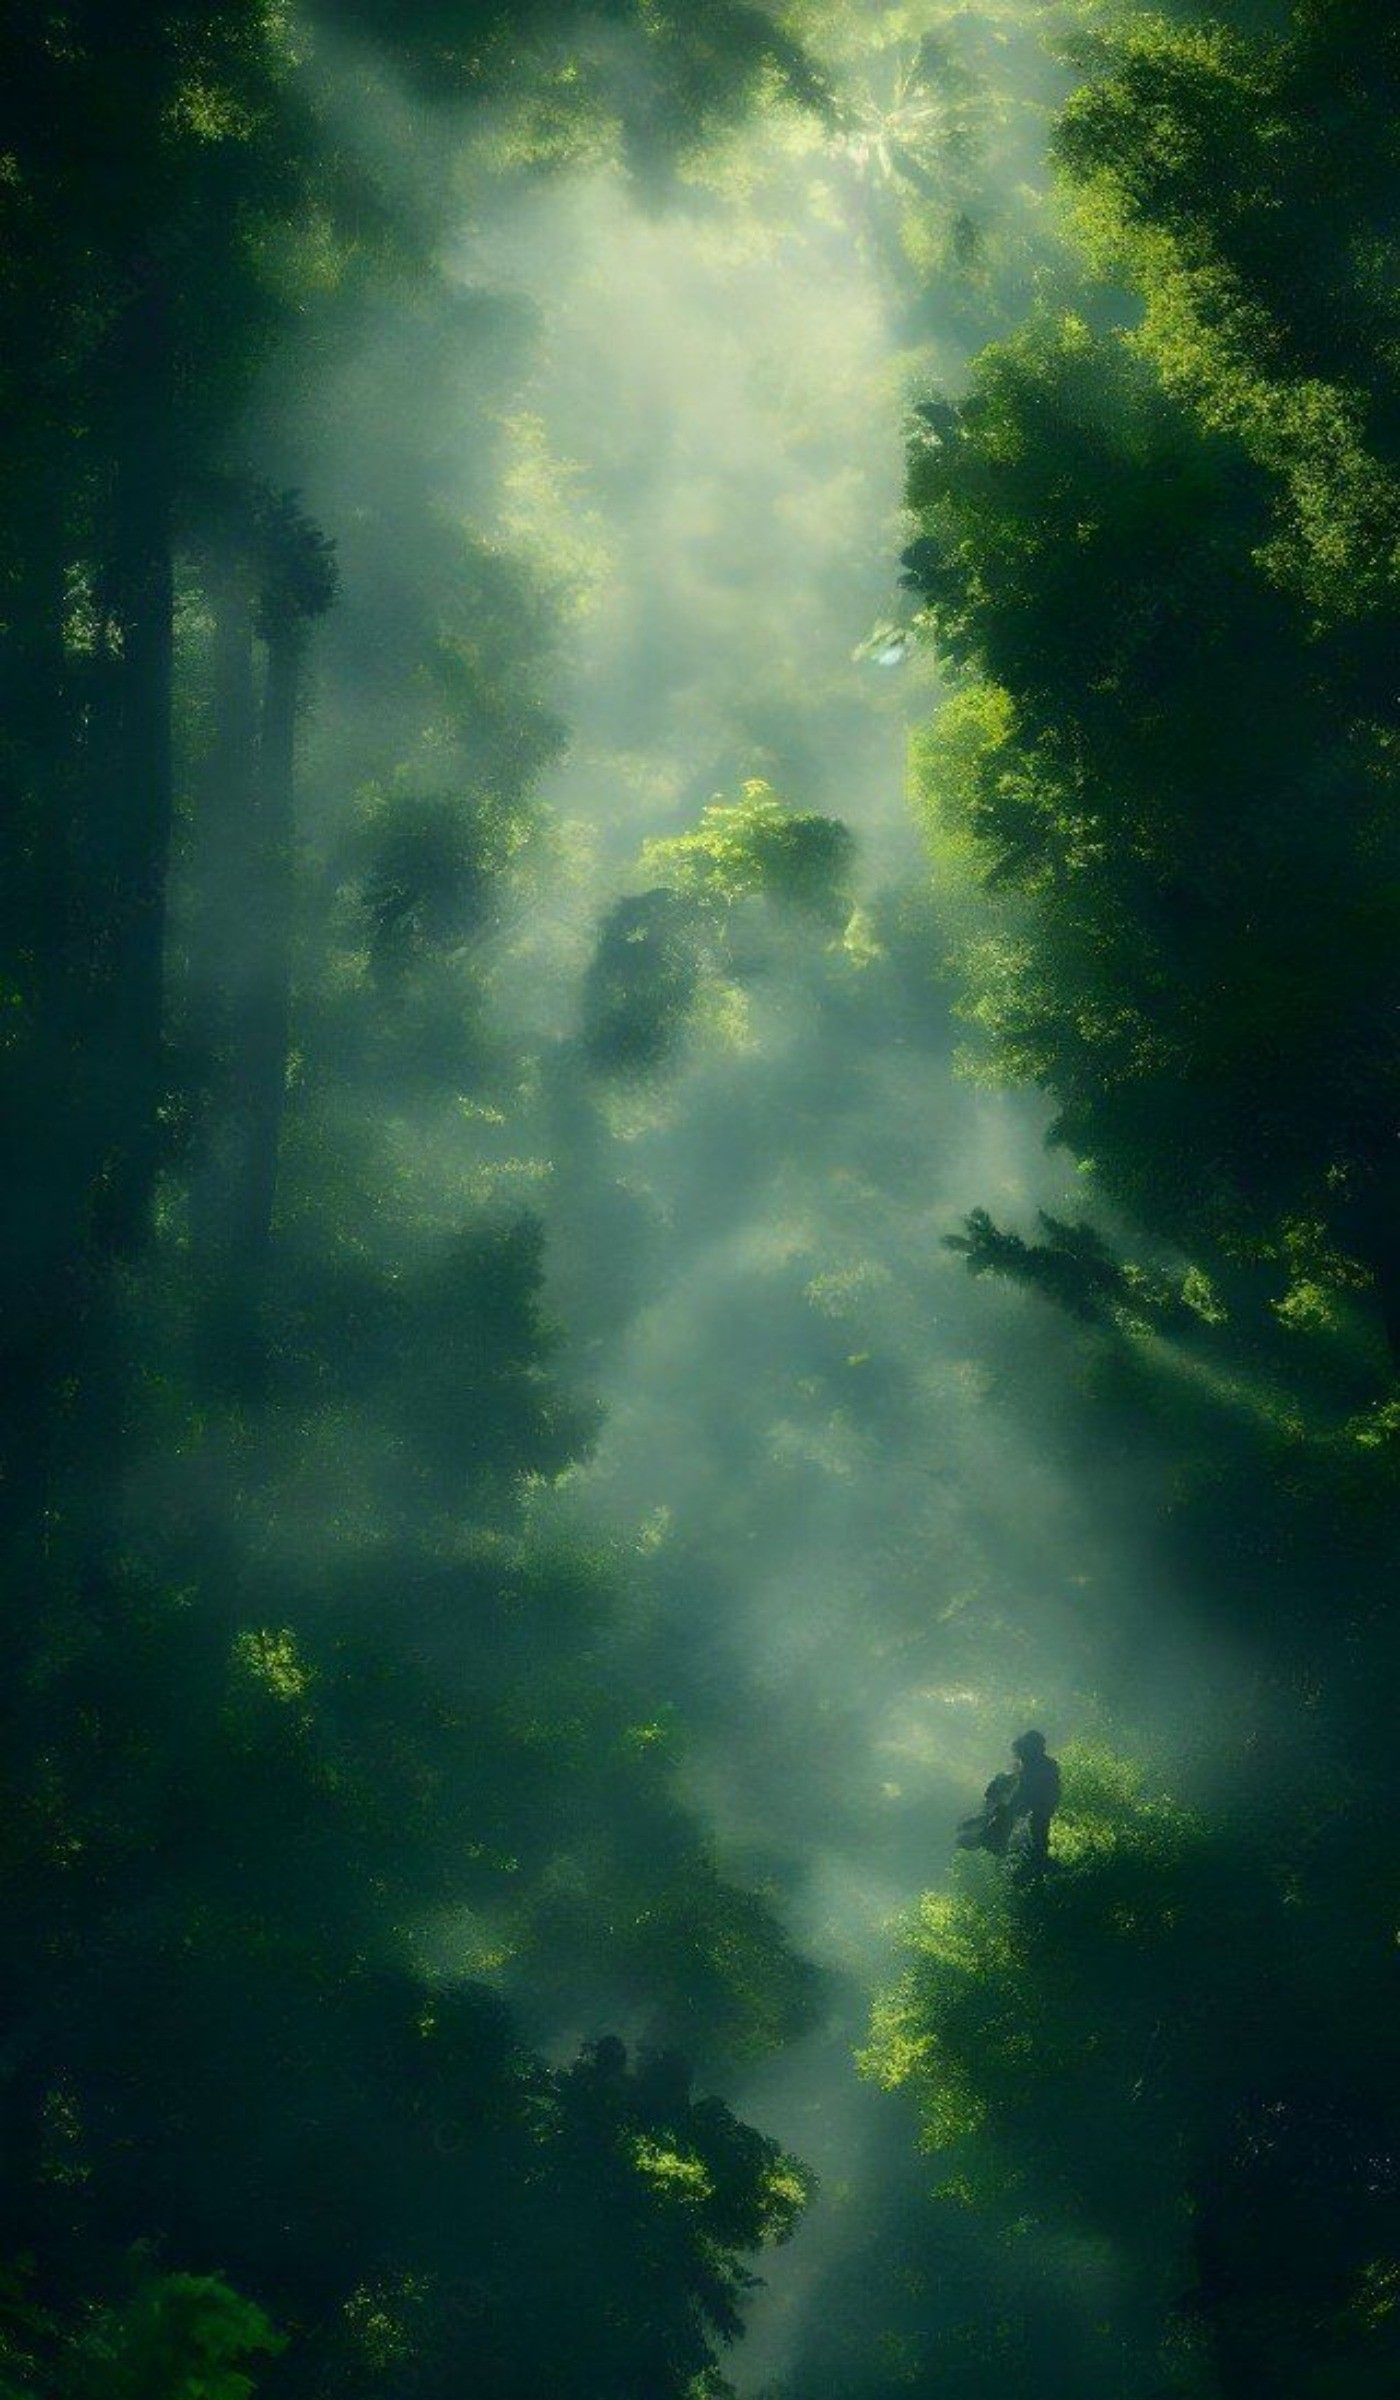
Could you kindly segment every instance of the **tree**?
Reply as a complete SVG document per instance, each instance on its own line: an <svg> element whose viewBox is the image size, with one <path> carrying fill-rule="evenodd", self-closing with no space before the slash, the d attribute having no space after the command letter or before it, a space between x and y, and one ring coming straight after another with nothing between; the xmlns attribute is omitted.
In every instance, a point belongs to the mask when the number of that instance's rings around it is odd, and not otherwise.
<svg viewBox="0 0 1400 2400"><path fill-rule="evenodd" d="M21 2273L8 2275L0 2302L0 2388L5 2400L27 2400L38 2391L60 2388L76 2400L250 2400L261 2377L260 2361L285 2347L264 2314L214 2276L160 2275L138 2259L128 2277L129 2290L107 2306L81 2308L66 2316L35 2302Z"/></svg>
<svg viewBox="0 0 1400 2400"><path fill-rule="evenodd" d="M1097 2320L1109 2347L1066 2371L1078 2383L1191 2391L1382 2389L1395 2372L1392 2310L1397 2094L1381 2025L1390 1894L1353 1764L1391 1776L1395 1491L1389 1449L1395 1352L1396 1060L1391 989L1394 786L1394 359L1389 339L1394 32L1364 11L1322 0L1287 12L1100 11L1055 143L1082 236L1134 305L1102 291L1071 317L1044 311L977 361L966 397L923 410L909 469L918 533L905 562L954 685L915 762L981 1072L1041 1087L1087 1198L1077 1222L1046 1215L1033 1241L975 1211L955 1243L973 1268L1040 1291L1075 1319L1076 1407L1114 1457L1150 1462L1162 1566L1187 1584L1200 1626L1248 1645L1261 1749L1235 1758L1230 1822L1148 1812L1128 1784L1071 1800L1060 1879L1041 1898L992 1879L925 1904L908 1981L881 2015L873 2065L921 2094L927 2136L966 2195L995 2221L1053 2222L1132 2227L1115 2262L1118 2305ZM1347 160L1325 189L1320 126Z"/></svg>
<svg viewBox="0 0 1400 2400"><path fill-rule="evenodd" d="M949 860L966 860L988 901L965 951L969 1006L1001 1071L1056 1094L1056 1137L1093 1166L1101 1188L1159 1234L1232 1263L1273 1262L1276 1298L1304 1271L1344 1291L1362 1263L1391 1308L1384 1194L1394 1067L1383 995L1391 931L1382 894L1392 815L1384 738L1341 708L1333 649L1310 628L1301 599L1261 569L1275 517L1267 473L1161 387L1134 339L1092 335L1074 320L1035 327L982 359L954 439L917 448L910 487L924 527L908 558L939 640L965 679L921 749L918 775Z"/></svg>
<svg viewBox="0 0 1400 2400"><path fill-rule="evenodd" d="M7 386L17 406L0 547L0 653L11 686L6 1100L43 1133L12 1183L10 1359L29 1405L6 1430L7 1561L21 1601L6 1686L4 2233L35 2265L11 2344L15 2381L89 2392L452 2393L468 2360L500 2390L685 2392L740 2330L749 2252L796 2221L802 2173L671 2063L549 2065L541 2050L620 2010L718 2073L806 2022L811 1992L766 1900L729 1881L688 1809L623 1633L626 1597L615 1563L533 1538L531 1504L585 1452L596 1414L560 1374L536 1219L488 1198L464 1100L487 1086L516 1112L534 1062L489 1017L486 939L528 836L533 787L563 736L542 688L554 605L546 579L472 523L382 381L338 454L332 375L375 305L419 331L444 297L423 240L335 132L330 71L277 8L150 5L19 21L2 38ZM648 10L632 26L637 50L681 68L718 122L790 49L758 13L725 16L719 55ZM523 58L502 12L452 11L453 78L484 24L496 94L529 112L560 62L546 10ZM306 709L310 632L337 588L329 527L351 526L346 603L319 643L319 671L349 693L330 727ZM602 57L582 116L616 145L626 117ZM384 61L443 90L410 11ZM672 154L687 132L669 101L642 146ZM314 518L281 465L300 442L311 455ZM485 427L498 401L487 369L471 404ZM297 1109L284 1105L293 1047L305 1061ZM171 2270L131 2284L144 2244Z"/></svg>
<svg viewBox="0 0 1400 2400"><path fill-rule="evenodd" d="M1264 1807L1251 1808L1244 1840L1145 1790L1125 1763L1087 1749L1069 1752L1054 1874L1042 1889L976 1860L951 1894L928 1895L908 1928L906 1976L878 2003L866 2072L915 2094L945 2203L976 2211L1026 2251L1019 2340L1032 2339L1046 2266L1063 2236L1113 2249L1091 2335L1062 2323L1035 2370L1051 2390L1208 2392L1213 2367L1230 2395L1267 2384L1315 2396L1336 2388L1380 2389L1395 2366L1395 2327L1374 2296L1392 2272L1400 2223L1390 2133L1365 2096L1384 2054L1377 1955L1329 2002L1316 1989L1307 1957L1328 1909L1325 1877L1295 1876L1273 1848L1284 1828ZM993 2274L986 2302L990 2362L996 2313L1009 2302Z"/></svg>
<svg viewBox="0 0 1400 2400"><path fill-rule="evenodd" d="M588 974L583 1000L586 1052L597 1066L613 1074L648 1075L673 1062L706 992L753 970L744 939L755 917L837 933L851 917L852 838L839 821L789 809L762 779L751 779L735 802L712 801L695 831L644 844L638 868L655 881L652 889L620 899L606 918Z"/></svg>

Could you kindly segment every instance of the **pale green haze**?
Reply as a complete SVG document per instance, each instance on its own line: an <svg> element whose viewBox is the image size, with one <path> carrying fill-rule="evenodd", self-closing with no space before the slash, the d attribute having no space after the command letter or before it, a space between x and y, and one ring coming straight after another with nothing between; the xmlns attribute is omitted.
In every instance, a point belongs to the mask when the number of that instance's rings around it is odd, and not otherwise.
<svg viewBox="0 0 1400 2400"><path fill-rule="evenodd" d="M0 2400L1389 2400L1400 2387L1396 1564L1400 1561L1400 234L1400 30L1369 0L615 0L74 0L0 30L0 778L0 1084L10 1141L0 1268L0 1554L10 1615L0 1867Z"/></svg>

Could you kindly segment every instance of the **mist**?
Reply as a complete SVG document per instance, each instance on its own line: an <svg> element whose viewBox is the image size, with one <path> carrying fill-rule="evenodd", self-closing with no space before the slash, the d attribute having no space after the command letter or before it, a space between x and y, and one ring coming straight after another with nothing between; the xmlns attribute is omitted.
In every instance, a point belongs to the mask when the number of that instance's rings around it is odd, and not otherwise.
<svg viewBox="0 0 1400 2400"><path fill-rule="evenodd" d="M893 2400L901 2390L1053 2400L1378 2400L1396 2366L1400 2183L1388 1802L1397 1340L1390 1024L1394 448L1385 75L1356 74L1343 2L1146 14L1127 0L465 5L142 6L126 27L90 5L13 37L14 151L0 147L16 337L0 642L9 687L6 1095L21 1133L5 1255L4 1563L11 1592L9 2009L0 2038L0 2385L91 2400L456 2400ZM1312 94L1351 130L1345 191L1316 185Z"/></svg>
<svg viewBox="0 0 1400 2400"><path fill-rule="evenodd" d="M560 659L570 751L543 787L571 866L567 921L529 928L501 988L565 1049L574 1040L589 938L612 895L639 887L642 843L677 832L751 776L852 829L871 955L770 939L742 993L742 1022L694 1034L676 1063L640 1091L599 1089L581 1148L554 1139L545 1195L552 1303L603 1418L596 1450L551 1506L645 1558L647 1681L688 1728L681 1783L735 1873L776 1893L782 1923L823 1974L822 2025L795 2052L732 2086L741 2106L813 2165L825 2188L798 2243L769 2264L734 2380L750 2393L820 2372L826 2281L859 2224L907 2174L908 2121L856 2080L851 2060L901 1912L949 1871L952 1835L1023 1719L1069 1740L1126 1718L1158 1758L1201 1777L1240 1697L1133 1527L1132 1493L1045 1438L1043 1412L1064 1352L1033 1302L976 1288L940 1242L979 1202L1018 1221L1074 1207L1072 1179L1046 1146L1043 1108L968 1086L906 784L907 733L935 700L927 662L892 673L851 657L872 623L902 608L892 569L901 545L901 457L913 400L959 372L960 327L931 320L911 349L898 301L859 238L764 129L736 144L725 184L647 211L613 177L565 185L472 237L462 264L532 305L540 360L523 394L531 443L551 460L588 565ZM598 1197L620 1186L630 1207L619 1238Z"/></svg>
<svg viewBox="0 0 1400 2400"><path fill-rule="evenodd" d="M461 311L461 342L439 328L419 442L449 500L555 582L560 616L546 689L569 734L539 793L549 863L493 943L494 1005L539 1058L540 1091L480 1159L488 1189L539 1212L566 1378L600 1413L592 1454L533 1504L538 1531L605 1541L636 1582L633 1649L651 1702L685 1728L677 1782L729 1874L771 1895L788 1938L822 1975L816 2026L787 2056L726 2080L725 2093L814 2167L824 2189L798 2243L769 2262L734 2374L742 2392L820 2373L822 2293L857 2224L907 2177L908 2119L858 2080L852 2060L902 1912L951 1869L952 1835L1023 1720L1070 1740L1125 1721L1153 1758L1203 1783L1248 1671L1193 1624L1140 1532L1132 1463L1105 1490L1090 1448L1047 1433L1068 1342L1033 1299L974 1285L942 1241L977 1204L1022 1221L1074 1207L1073 1176L1046 1144L1047 1111L1032 1099L979 1090L962 1075L944 928L914 823L905 762L910 731L937 702L937 672L925 654L885 671L858 653L872 624L909 615L898 581L905 446L915 400L963 379L970 340L963 295L926 294L918 326L858 203L810 126L782 113L747 126L659 205L614 169L565 174L496 202L475 187L468 224L441 232L445 288ZM611 1077L590 1066L581 1042L586 976L608 909L646 885L643 845L680 833L751 779L850 828L857 856L849 922L812 940L757 922L742 969L655 1075ZM522 336L518 370L490 425L494 478L456 428L478 376L483 295ZM646 2038L648 2019L607 1989L562 2018L525 1979L511 1993L538 2037L562 2052L614 2025ZM397 336L371 324L348 362L357 411L381 354L398 389ZM331 636L324 714L356 711Z"/></svg>

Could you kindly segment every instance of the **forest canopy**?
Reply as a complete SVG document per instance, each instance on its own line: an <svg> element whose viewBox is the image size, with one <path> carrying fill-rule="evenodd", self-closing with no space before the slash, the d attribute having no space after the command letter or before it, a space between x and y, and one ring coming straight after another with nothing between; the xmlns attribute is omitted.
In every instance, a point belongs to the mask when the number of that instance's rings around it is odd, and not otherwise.
<svg viewBox="0 0 1400 2400"><path fill-rule="evenodd" d="M0 985L7 1162L0 1284L5 2000L0 2040L0 2400L896 2400L1381 2399L1400 2382L1400 2109L1394 1837L1400 1310L1400 777L1399 26L1368 0L413 0L66 0L0 30ZM980 1791L1045 1728L1058 1758L1042 1828L955 1851Z"/></svg>

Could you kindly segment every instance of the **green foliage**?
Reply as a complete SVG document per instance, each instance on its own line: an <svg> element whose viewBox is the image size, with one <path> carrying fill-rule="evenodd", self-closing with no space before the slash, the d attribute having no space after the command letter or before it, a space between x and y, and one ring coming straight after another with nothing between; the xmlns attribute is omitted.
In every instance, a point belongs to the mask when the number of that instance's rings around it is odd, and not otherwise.
<svg viewBox="0 0 1400 2400"><path fill-rule="evenodd" d="M155 2273L140 2267L130 2296L113 2304L85 2309L77 2318L64 2318L27 2295L23 2274L8 2275L0 2299L0 2388L5 2400L36 2400L40 2392L61 2391L65 2400L250 2400L262 2380L258 2360L276 2357L286 2346L263 2312L215 2277Z"/></svg>
<svg viewBox="0 0 1400 2400"><path fill-rule="evenodd" d="M694 915L679 895L660 889L619 901L604 924L590 968L584 998L585 1041L590 1061L607 1072L627 1076L647 1076L672 1058L684 1037L702 985L702 954Z"/></svg>
<svg viewBox="0 0 1400 2400"><path fill-rule="evenodd" d="M1210 2389L1181 2309L1209 2312L1225 2351L1282 2376L1301 2393L1380 2389L1395 2357L1388 2313L1368 2317L1368 2301L1400 2230L1388 2133L1347 2090L1325 2046L1320 2076L1309 1948L1321 1938L1328 1893L1272 1871L1268 1846L1278 1830L1251 1812L1245 1835L1145 1791L1139 1773L1107 1750L1071 1748L1050 1876L1039 1888L973 1859L951 1893L927 1896L905 1934L910 1966L877 2007L865 2071L914 2095L944 2201L992 2220L1026 2248L1076 2225L1086 2239L1119 2235L1117 2274L1086 2387L1111 2389L1115 2356L1178 2390ZM1349 2044L1352 2077L1376 2028L1365 1983L1355 1979L1330 2037Z"/></svg>
<svg viewBox="0 0 1400 2400"><path fill-rule="evenodd" d="M1393 606L1397 512L1394 370L1396 240L1386 197L1393 166L1394 102L1400 68L1395 26L1353 0L1325 0L1297 10L1286 34L1249 40L1219 24L1197 27L1131 20L1107 49L1107 71L1074 97L1059 133L1059 152L1082 200L1083 222L1101 260L1142 287L1147 306L1141 339L1170 389L1181 393L1208 423L1234 431L1279 484L1279 531L1268 553L1269 570L1301 591L1324 622L1370 617ZM1324 113L1335 173L1314 133Z"/></svg>
<svg viewBox="0 0 1400 2400"><path fill-rule="evenodd" d="M125 2305L109 2313L103 2323L83 2340L74 2390L95 2400L249 2400L257 2388L258 2374L243 2369L260 2355L275 2355L284 2345L261 2310L241 2298L214 2276L171 2275L148 2280Z"/></svg>
<svg viewBox="0 0 1400 2400"><path fill-rule="evenodd" d="M1179 2024L1190 2004L1198 1957L1212 1937L1225 1893L1206 1826L1168 1801L1146 1796L1132 1766L1107 1751L1078 1745L1064 1754L1065 1797L1054 1828L1054 1874L1042 1892L977 1859L965 1867L957 1890L926 1896L907 1938L915 1963L877 2015L865 2068L889 2087L909 2083L919 2092L926 2141L954 2176L968 2173L960 2146L982 2135L986 2147L969 2172L986 2175L1002 2197L1035 2193L1049 2207L1067 2182L1082 2206L1115 2205L1089 2181L1096 2172L1121 2173L1135 2161L1103 2161L1103 2130L1116 2121L1126 2134L1155 2025ZM1138 2172L1161 2176L1167 2167L1159 2149L1130 2141ZM1064 2129L1078 2124L1086 2138L1064 2143Z"/></svg>
<svg viewBox="0 0 1400 2400"><path fill-rule="evenodd" d="M1358 1255L1387 1289L1389 1254L1373 1220L1388 1174L1383 1128L1395 1069L1378 1002L1393 933L1387 918L1393 821L1389 733L1346 712L1358 666L1325 649L1261 563L1273 517L1264 473L1158 384L1135 341L1069 323L1038 326L983 358L953 439L915 449L910 490L924 529L908 557L943 649L971 679L920 751L917 772L947 872L973 875L986 895L962 946L968 1008L1003 1076L1039 1082L1056 1096L1056 1136L1092 1164L1105 1190L1184 1247L1208 1237L1225 1257L1287 1259L1290 1223L1313 1218L1331 1241L1342 1287Z"/></svg>
<svg viewBox="0 0 1400 2400"><path fill-rule="evenodd" d="M799 936L813 926L829 934L846 926L852 915L851 877L854 846L848 829L837 820L791 811L764 781L750 779L736 802L713 801L693 832L645 843L638 866L654 887L617 903L603 925L584 989L585 1047L591 1062L614 1076L651 1076L676 1060L706 1000L722 1019L725 997L757 970L749 938L756 912L770 912Z"/></svg>
<svg viewBox="0 0 1400 2400"><path fill-rule="evenodd" d="M644 844L640 871L688 899L722 910L752 896L809 913L826 924L841 925L850 914L849 882L854 846L848 829L835 820L791 812L763 780L748 780L737 802L712 801L694 832Z"/></svg>
<svg viewBox="0 0 1400 2400"><path fill-rule="evenodd" d="M500 139L507 162L551 169L621 153L629 168L648 187L667 181L678 159L699 149L759 98L782 92L815 107L822 87L801 47L766 10L741 0L705 0L683 7L670 0L620 0L602 16L568 0L529 0L521 7L490 0L420 0L395 14L392 58L425 95L494 104L506 121ZM370 0L337 0L333 26L375 43L384 39L382 17Z"/></svg>
<svg viewBox="0 0 1400 2400"><path fill-rule="evenodd" d="M1074 1319L1083 1388L1036 1426L1036 1460L1090 1459L1109 1508L1155 1510L1164 1574L1252 1664L1264 1724L1232 1800L1198 1813L1151 1795L1111 1752L1072 1752L1054 1875L1036 1888L977 1863L920 1911L868 2064L919 2103L942 2190L890 2238L900 2286L875 2385L1054 2390L1097 2400L1150 2390L1380 2395L1398 2375L1392 1575L1398 1405L1366 1307L1400 1351L1396 1040L1396 33L1364 0L1162 14L1098 5L1057 150L1091 253L1138 296L1077 292L1033 173L1048 70L1009 0L882 7L337 1L304 25L274 6L77 4L0 35L0 280L7 314L0 618L5 687L4 1094L24 1170L8 1178L1 1501L13 1612L5 1711L5 2247L39 2259L0 2308L0 2380L81 2400L449 2400L466 2377L499 2400L718 2394L761 2248L792 2232L811 2179L691 2079L769 2057L813 2025L816 1981L784 1938L776 1879L736 1877L698 1826L663 1619L701 1624L769 1570L784 1509L830 1526L844 1609L902 1578L910 1621L803 1739L828 1781L925 1638L986 1679L954 1587L979 1543L944 1506L939 1611L927 1608L924 1483L961 1490L957 1380L1021 1383L1014 1335L990 1368L912 1358L927 1196L867 1100L932 1007L926 918L877 897L853 917L851 836L755 781L640 857L642 883L604 918L572 1041L546 988L504 1022L546 950L536 791L564 745L549 689L579 573L574 497L495 489L532 337L523 305L462 289L462 190L505 214L527 178L590 162L653 201L680 175L702 223L725 176L754 175L745 237L773 239L764 196L808 178L813 221L852 233L914 342L1033 317L915 417L909 569L953 689L915 761L983 1065L1046 1091L1090 1197L1028 1238L975 1209L951 1246ZM704 1172L675 1190L685 1147L763 1196L762 1242L704 1241L733 1405L707 1436L726 1473L713 1524L672 1544L657 1501L644 1563L545 1536L596 1436L582 1345L639 1317L664 1230L716 1206ZM576 1350L560 1341L540 1208L571 1171L550 1219L589 1261ZM699 155L757 105L781 163ZM693 738L669 789L732 771ZM950 2330L947 2257L963 2257L976 2298ZM618 2020L648 2029L637 2053L580 2034ZM660 1163L647 1129L695 1101ZM135 2242L190 2272L126 2272ZM736 1075L716 1031L751 1021Z"/></svg>
<svg viewBox="0 0 1400 2400"><path fill-rule="evenodd" d="M508 861L516 829L502 811L464 808L454 795L405 791L375 798L365 833L368 863L362 890L374 966L382 973L400 971L413 959L459 947L487 923L494 883Z"/></svg>
<svg viewBox="0 0 1400 2400"><path fill-rule="evenodd" d="M976 361L965 396L918 412L908 481L918 529L905 563L953 687L913 758L977 1075L1040 1087L1082 1177L1088 1213L1021 1234L979 1209L952 1240L973 1271L1040 1293L1078 1322L1076 1399L1106 1458L1148 1471L1162 1568L1183 1577L1202 1625L1246 1640L1267 1731L1233 1760L1229 1799L1201 1817L1155 1800L1108 1762L1070 1754L1055 1868L1040 1890L974 1861L908 1930L909 1971L878 2012L869 2071L916 2094L944 2199L1023 2245L1024 2288L989 2279L979 2363L1028 2357L1056 2225L1077 2224L1089 2259L1113 2232L1112 2285L1068 2390L1329 2394L1383 2390L1396 2365L1388 2280L1396 2250L1396 2088L1380 2027L1393 1892L1346 1761L1389 1779L1396 1495L1382 1462L1397 1347L1396 1051L1389 1014L1396 862L1394 177L1396 48L1389 16L1340 0L1284 8L1094 8L1054 147L1089 260L1128 288L1040 311Z"/></svg>
<svg viewBox="0 0 1400 2400"><path fill-rule="evenodd" d="M495 479L529 337L523 309L470 294L436 242L467 177L621 154L651 184L762 93L816 90L798 47L759 9L407 9L333 8L295 29L280 6L170 4L14 19L0 36L0 275L7 317L0 652L7 694L4 1103L35 1138L6 1199L4 1377L30 1401L2 1437L0 1504L14 1623L6 1707L4 2233L39 2264L6 2323L12 2386L111 2400L452 2393L469 2370L500 2396L688 2391L741 2329L751 2251L791 2230L806 2190L801 2170L671 2065L552 2067L512 2024L517 2003L557 2046L621 2009L719 2072L805 2024L811 1993L767 1899L724 1876L675 1788L676 1757L630 1741L659 1711L636 1663L619 1565L531 1532L537 1501L588 1453L597 1411L566 1375L545 1300L543 1229L526 1207L541 1060L501 1019L493 983L525 902L537 784L564 744L547 689L570 577L541 547L511 548ZM419 211L384 161L390 89L445 170ZM141 2243L177 2268L128 2290L121 2262Z"/></svg>
<svg viewBox="0 0 1400 2400"><path fill-rule="evenodd" d="M1117 1321L1126 1327L1220 1321L1225 1313L1201 1270L1185 1269L1176 1274L1154 1273L1118 1260L1103 1237L1087 1222L1066 1223L1043 1211L1038 1218L1044 1239L1032 1244L996 1226L984 1209L970 1213L963 1233L946 1237L944 1246L964 1256L972 1275L994 1274L1037 1291L1085 1323Z"/></svg>

